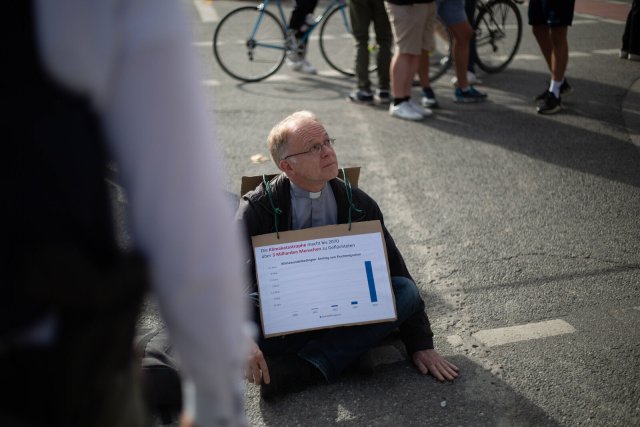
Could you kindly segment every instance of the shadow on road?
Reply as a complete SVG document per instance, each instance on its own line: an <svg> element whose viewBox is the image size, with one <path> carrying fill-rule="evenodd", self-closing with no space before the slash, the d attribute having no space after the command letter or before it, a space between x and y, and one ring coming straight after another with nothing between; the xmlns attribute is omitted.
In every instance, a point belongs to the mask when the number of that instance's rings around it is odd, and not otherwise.
<svg viewBox="0 0 640 427"><path fill-rule="evenodd" d="M640 187L640 150L632 143L620 108L627 93L626 89L594 81L572 78L573 94L564 98L565 110L558 115L546 116L536 114L533 97L544 88L545 74L518 69L506 71L500 74L483 76L486 84L495 86L495 91L490 87L485 87L490 97L484 105L459 105L445 102L434 118L424 121L424 125L456 136L495 145L546 162L633 186ZM530 81L540 81L540 87L531 88ZM451 89L442 89L443 98Z"/></svg>
<svg viewBox="0 0 640 427"><path fill-rule="evenodd" d="M251 425L279 426L286 425L321 426L332 425L355 426L414 426L418 425L453 426L463 425L486 426L514 425L525 426L541 425L552 426L559 425L543 411L525 397L515 391L505 382L464 356L455 356L448 358L461 369L461 377L453 383L439 383L431 377L422 377L407 360L377 367L373 375L365 377L348 377L334 384L319 386L301 393L288 396L274 403L266 403L259 399L258 387L249 386L249 407L259 405L260 419L250 419Z"/></svg>

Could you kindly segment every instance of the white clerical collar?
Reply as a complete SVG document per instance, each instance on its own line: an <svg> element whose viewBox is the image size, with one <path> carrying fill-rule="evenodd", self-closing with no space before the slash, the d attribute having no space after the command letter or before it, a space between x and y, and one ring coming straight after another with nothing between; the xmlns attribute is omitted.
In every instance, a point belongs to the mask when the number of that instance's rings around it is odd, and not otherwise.
<svg viewBox="0 0 640 427"><path fill-rule="evenodd" d="M292 192L295 197L300 197L305 198L316 199L320 198L324 189L318 192L310 192L306 190L302 189L294 184L295 183L291 182L291 188Z"/></svg>

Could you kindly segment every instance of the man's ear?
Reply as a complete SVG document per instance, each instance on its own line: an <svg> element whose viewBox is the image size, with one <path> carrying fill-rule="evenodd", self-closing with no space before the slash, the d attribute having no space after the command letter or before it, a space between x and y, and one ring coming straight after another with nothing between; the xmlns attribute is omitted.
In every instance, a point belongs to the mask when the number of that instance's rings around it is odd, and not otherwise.
<svg viewBox="0 0 640 427"><path fill-rule="evenodd" d="M289 173L293 170L290 164L287 160L282 159L282 160L279 161L278 166L285 174Z"/></svg>

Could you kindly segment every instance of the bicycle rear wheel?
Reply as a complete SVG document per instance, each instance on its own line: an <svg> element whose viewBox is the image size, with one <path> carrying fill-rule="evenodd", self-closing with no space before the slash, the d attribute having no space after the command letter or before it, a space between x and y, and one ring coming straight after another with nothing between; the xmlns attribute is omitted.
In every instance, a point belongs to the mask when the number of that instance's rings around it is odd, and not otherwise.
<svg viewBox="0 0 640 427"><path fill-rule="evenodd" d="M452 64L451 50L452 48L452 40L451 35L444 23L438 18L436 22L435 33L435 49L429 53L429 77L431 83L445 74Z"/></svg>
<svg viewBox="0 0 640 427"><path fill-rule="evenodd" d="M274 74L281 67L285 57L285 31L279 20L268 10L261 11L257 6L247 6L233 10L220 21L215 31L213 39L213 52L216 59L223 70L233 78L247 82L253 82L262 80Z"/></svg>
<svg viewBox="0 0 640 427"><path fill-rule="evenodd" d="M329 12L323 21L320 28L320 38L319 42L321 53L326 62L335 70L347 76L354 76L355 52L356 54L355 41L352 32L348 9L346 5L342 5L334 8ZM377 51L378 47L375 43L375 34L371 26L369 38L370 63L369 70L371 73L377 69L376 62Z"/></svg>
<svg viewBox="0 0 640 427"><path fill-rule="evenodd" d="M476 20L476 46L478 66L487 73L496 73L506 68L513 59L519 47L522 36L522 18L516 5L510 0L493 0L479 7L479 13Z"/></svg>

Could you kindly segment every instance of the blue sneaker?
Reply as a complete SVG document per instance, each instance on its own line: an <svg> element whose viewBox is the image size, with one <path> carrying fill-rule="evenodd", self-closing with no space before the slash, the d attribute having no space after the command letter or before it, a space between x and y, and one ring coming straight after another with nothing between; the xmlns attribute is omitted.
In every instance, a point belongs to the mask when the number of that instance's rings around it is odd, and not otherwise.
<svg viewBox="0 0 640 427"><path fill-rule="evenodd" d="M487 97L487 94L476 90L472 85L467 91L463 91L459 88L456 88L454 96L454 102L459 103L475 103L485 101Z"/></svg>

